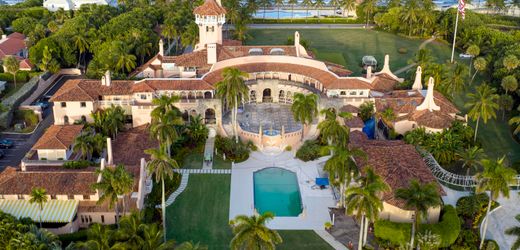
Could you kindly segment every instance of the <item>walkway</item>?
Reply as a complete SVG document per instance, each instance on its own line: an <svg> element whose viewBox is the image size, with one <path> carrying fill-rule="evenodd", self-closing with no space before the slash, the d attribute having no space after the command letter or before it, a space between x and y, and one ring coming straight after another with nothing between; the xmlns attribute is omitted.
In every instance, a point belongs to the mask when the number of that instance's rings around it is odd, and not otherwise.
<svg viewBox="0 0 520 250"><path fill-rule="evenodd" d="M328 231L324 230L314 230L314 232L330 245L335 249L338 250L347 250L348 248L337 241L335 239Z"/></svg>
<svg viewBox="0 0 520 250"><path fill-rule="evenodd" d="M205 144L204 153L203 165L202 168L205 169L212 169L213 165L214 150L215 138L216 137L208 137ZM207 161L205 160L209 158L211 160Z"/></svg>
<svg viewBox="0 0 520 250"><path fill-rule="evenodd" d="M394 72L392 72L396 75L400 74L407 71L412 68L416 66L416 63L413 63L399 69ZM433 37L431 38L426 40L420 44L419 49L419 50L422 49L428 44L432 42L437 38Z"/></svg>
<svg viewBox="0 0 520 250"><path fill-rule="evenodd" d="M496 241L501 249L511 249L511 247L514 243L517 237L505 234L505 230L512 227L520 226L520 222L518 222L515 218L516 215L520 214L520 207L517 205L520 204L520 197L518 191L511 191L509 199L501 197L497 200L501 206L493 210L489 216L489 220L486 237L488 239L492 239Z"/></svg>
<svg viewBox="0 0 520 250"><path fill-rule="evenodd" d="M176 191L173 192L168 198L165 203L167 207L168 206L171 205L175 200L186 188L188 183L189 177L189 173L187 173L182 175L181 182L179 186ZM160 205L155 206L160 208Z"/></svg>

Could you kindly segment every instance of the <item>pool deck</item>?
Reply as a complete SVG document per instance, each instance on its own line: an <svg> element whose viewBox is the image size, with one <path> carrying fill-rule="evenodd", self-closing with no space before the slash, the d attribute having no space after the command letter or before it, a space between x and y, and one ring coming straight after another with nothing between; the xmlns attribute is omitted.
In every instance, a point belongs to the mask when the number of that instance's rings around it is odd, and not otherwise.
<svg viewBox="0 0 520 250"><path fill-rule="evenodd" d="M302 230L323 230L325 222L330 222L329 207L334 207L335 203L332 193L330 189L320 190L312 189L316 177L319 177L318 170L318 164L325 162L327 158L321 158L315 161L309 162L304 162L294 158L294 152L284 152L277 156L268 155L258 152L253 152L248 160L244 162L236 164L232 167L230 203L229 219L233 219L236 215L253 215L255 211L254 208L254 192L253 173L258 170L274 166L292 171L297 174L299 187L304 208L304 212L299 217L276 217L268 223L268 226L273 229Z"/></svg>

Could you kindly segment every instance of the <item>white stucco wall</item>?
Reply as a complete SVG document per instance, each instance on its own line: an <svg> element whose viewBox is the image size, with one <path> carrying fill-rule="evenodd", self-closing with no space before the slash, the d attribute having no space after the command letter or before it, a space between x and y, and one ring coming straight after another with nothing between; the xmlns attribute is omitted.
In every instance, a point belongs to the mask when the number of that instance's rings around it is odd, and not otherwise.
<svg viewBox="0 0 520 250"><path fill-rule="evenodd" d="M68 115L69 124L73 124L75 120L81 120L81 117L84 116L88 122L94 121L90 115L96 108L94 102L85 102L85 107L81 107L81 102L65 102L67 107L62 107L61 104L63 102L54 102L53 108L54 118L54 125L65 125L64 117Z"/></svg>

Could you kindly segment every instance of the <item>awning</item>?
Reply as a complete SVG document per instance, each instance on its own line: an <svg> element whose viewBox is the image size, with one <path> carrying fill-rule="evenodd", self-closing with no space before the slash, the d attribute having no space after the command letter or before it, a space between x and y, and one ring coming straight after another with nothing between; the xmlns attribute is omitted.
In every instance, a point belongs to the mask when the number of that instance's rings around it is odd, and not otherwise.
<svg viewBox="0 0 520 250"><path fill-rule="evenodd" d="M41 213L42 222L59 223L65 223L72 222L77 211L79 203L79 201L75 200L48 200L43 206ZM39 221L39 217L40 209L37 204L32 204L27 200L0 200L0 209L4 212L12 215L18 218L29 217L35 221Z"/></svg>
<svg viewBox="0 0 520 250"><path fill-rule="evenodd" d="M322 186L328 186L329 184L329 179L327 178L316 178L315 181L316 185L320 186L324 185Z"/></svg>

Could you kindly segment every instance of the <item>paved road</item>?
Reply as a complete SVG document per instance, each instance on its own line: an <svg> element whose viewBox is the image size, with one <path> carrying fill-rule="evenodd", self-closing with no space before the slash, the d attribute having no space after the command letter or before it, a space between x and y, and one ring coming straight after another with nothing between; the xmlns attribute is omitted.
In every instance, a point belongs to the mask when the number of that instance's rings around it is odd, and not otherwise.
<svg viewBox="0 0 520 250"><path fill-rule="evenodd" d="M3 133L0 137L2 139L11 139L14 143L14 147L9 149L3 149L5 153L5 157L0 160L0 171L4 169L7 166L18 166L25 155L29 151L39 138L43 135L44 131L54 123L52 109L52 103L50 107L45 110L43 114L44 118L36 129L33 134L9 134ZM46 92L39 97L40 98L45 95L52 95L63 85L66 80L73 78L77 78L79 76L63 76L58 79Z"/></svg>
<svg viewBox="0 0 520 250"><path fill-rule="evenodd" d="M362 29L366 26L363 24L250 24L247 26L251 29ZM373 28L373 25L370 25L369 28ZM232 29L233 27L229 26L228 27Z"/></svg>

